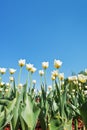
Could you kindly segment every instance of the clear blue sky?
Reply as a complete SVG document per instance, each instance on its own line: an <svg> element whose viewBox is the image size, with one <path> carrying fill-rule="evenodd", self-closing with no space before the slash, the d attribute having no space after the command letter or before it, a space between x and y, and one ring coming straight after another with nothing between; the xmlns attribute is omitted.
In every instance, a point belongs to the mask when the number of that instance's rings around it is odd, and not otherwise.
<svg viewBox="0 0 87 130"><path fill-rule="evenodd" d="M87 0L25 0L27 1L21 0L1 0L0 3L0 67L7 67L5 68L11 67L19 69L18 65L18 61L21 57L22 58L26 59L28 63L33 63L39 69L41 69L41 62L44 61L48 61L50 62L50 66L48 70L49 74L53 67L53 61L55 58L63 61L63 65L60 72L64 72L66 76L70 75L72 72L76 72L76 73L86 68L87 66ZM36 76L37 79L38 72L36 72L35 76ZM24 72L24 75L26 75L26 72Z"/></svg>

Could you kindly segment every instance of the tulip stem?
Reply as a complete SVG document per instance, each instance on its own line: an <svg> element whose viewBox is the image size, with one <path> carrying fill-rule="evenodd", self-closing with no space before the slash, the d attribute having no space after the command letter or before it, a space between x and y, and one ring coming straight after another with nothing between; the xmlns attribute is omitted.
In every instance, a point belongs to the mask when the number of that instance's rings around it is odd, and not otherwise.
<svg viewBox="0 0 87 130"><path fill-rule="evenodd" d="M42 76L40 76L40 87L42 84Z"/></svg>
<svg viewBox="0 0 87 130"><path fill-rule="evenodd" d="M0 84L2 80L2 74L0 74Z"/></svg>
<svg viewBox="0 0 87 130"><path fill-rule="evenodd" d="M20 67L20 69L18 79L18 85L19 85L21 77L22 67Z"/></svg>
<svg viewBox="0 0 87 130"><path fill-rule="evenodd" d="M54 91L54 81L52 79L52 88Z"/></svg>
<svg viewBox="0 0 87 130"><path fill-rule="evenodd" d="M47 87L46 80L46 69L44 69L44 81L45 87L45 91L47 91Z"/></svg>
<svg viewBox="0 0 87 130"><path fill-rule="evenodd" d="M33 73L29 72L29 76L30 84L30 92L32 88L32 74Z"/></svg>

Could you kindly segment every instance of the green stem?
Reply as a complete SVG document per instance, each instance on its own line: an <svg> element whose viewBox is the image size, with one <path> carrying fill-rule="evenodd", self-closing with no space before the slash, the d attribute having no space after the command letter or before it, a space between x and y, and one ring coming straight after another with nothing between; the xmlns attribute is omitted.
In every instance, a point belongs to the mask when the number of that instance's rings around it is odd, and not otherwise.
<svg viewBox="0 0 87 130"><path fill-rule="evenodd" d="M46 69L44 69L44 81L45 87L45 91L47 91L47 87L46 80Z"/></svg>
<svg viewBox="0 0 87 130"><path fill-rule="evenodd" d="M29 73L28 71L27 81L26 82L27 86L27 90L29 90L29 87L28 89L29 86L28 87L29 84Z"/></svg>
<svg viewBox="0 0 87 130"><path fill-rule="evenodd" d="M33 73L29 72L29 76L30 82L30 92L32 88L32 74Z"/></svg>
<svg viewBox="0 0 87 130"><path fill-rule="evenodd" d="M52 79L52 88L54 91L54 81Z"/></svg>
<svg viewBox="0 0 87 130"><path fill-rule="evenodd" d="M75 130L78 130L78 122L76 118L75 123Z"/></svg>
<svg viewBox="0 0 87 130"><path fill-rule="evenodd" d="M40 88L42 84L42 76L40 76Z"/></svg>
<svg viewBox="0 0 87 130"><path fill-rule="evenodd" d="M20 67L20 69L18 79L18 85L19 85L21 77L22 67Z"/></svg>
<svg viewBox="0 0 87 130"><path fill-rule="evenodd" d="M2 74L0 72L0 84L2 81Z"/></svg>

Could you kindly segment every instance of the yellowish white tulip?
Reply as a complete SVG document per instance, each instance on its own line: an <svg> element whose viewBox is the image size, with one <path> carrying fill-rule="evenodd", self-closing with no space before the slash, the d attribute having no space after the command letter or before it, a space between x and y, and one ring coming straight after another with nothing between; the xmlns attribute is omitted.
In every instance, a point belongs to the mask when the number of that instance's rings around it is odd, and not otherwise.
<svg viewBox="0 0 87 130"><path fill-rule="evenodd" d="M6 72L6 68L0 68L0 72L1 74L5 74Z"/></svg>
<svg viewBox="0 0 87 130"><path fill-rule="evenodd" d="M11 68L10 67L9 72L11 75L15 73L16 71L16 69Z"/></svg>
<svg viewBox="0 0 87 130"><path fill-rule="evenodd" d="M0 86L2 86L6 83L2 81L0 84Z"/></svg>
<svg viewBox="0 0 87 130"><path fill-rule="evenodd" d="M8 87L11 85L7 82L6 85Z"/></svg>
<svg viewBox="0 0 87 130"><path fill-rule="evenodd" d="M77 90L73 89L72 92L75 92Z"/></svg>
<svg viewBox="0 0 87 130"><path fill-rule="evenodd" d="M52 75L51 74L51 79L53 80L57 79Z"/></svg>
<svg viewBox="0 0 87 130"><path fill-rule="evenodd" d="M77 85L78 85L78 79L77 81L73 81L74 84Z"/></svg>
<svg viewBox="0 0 87 130"><path fill-rule="evenodd" d="M77 79L77 76L69 76L68 79L68 81L77 81L78 77Z"/></svg>
<svg viewBox="0 0 87 130"><path fill-rule="evenodd" d="M80 74L78 75L78 79L81 83L85 83L87 80L87 76L83 75L84 74Z"/></svg>
<svg viewBox="0 0 87 130"><path fill-rule="evenodd" d="M60 80L64 80L64 73L59 73L58 77L59 77Z"/></svg>
<svg viewBox="0 0 87 130"><path fill-rule="evenodd" d="M44 75L44 71L43 70L39 70L39 75L42 76Z"/></svg>
<svg viewBox="0 0 87 130"><path fill-rule="evenodd" d="M82 88L80 85L79 87L80 91Z"/></svg>
<svg viewBox="0 0 87 130"><path fill-rule="evenodd" d="M55 79L58 75L58 71L56 70L55 70L51 72L53 77L55 77Z"/></svg>
<svg viewBox="0 0 87 130"><path fill-rule="evenodd" d="M26 65L26 69L29 71L31 71L32 67L33 69L33 64L29 64L31 63L27 64Z"/></svg>
<svg viewBox="0 0 87 130"><path fill-rule="evenodd" d="M87 86L84 87L87 89Z"/></svg>
<svg viewBox="0 0 87 130"><path fill-rule="evenodd" d="M36 80L33 80L32 83L35 84L36 84Z"/></svg>
<svg viewBox="0 0 87 130"><path fill-rule="evenodd" d="M32 67L30 71L32 73L34 73L37 69L34 67Z"/></svg>
<svg viewBox="0 0 87 130"><path fill-rule="evenodd" d="M8 92L9 90L10 89L5 89L5 92Z"/></svg>
<svg viewBox="0 0 87 130"><path fill-rule="evenodd" d="M54 63L54 67L58 69L59 68L61 67L62 63L60 60L56 60L55 58Z"/></svg>
<svg viewBox="0 0 87 130"><path fill-rule="evenodd" d="M62 80L61 85L64 85L64 81L63 82Z"/></svg>
<svg viewBox="0 0 87 130"><path fill-rule="evenodd" d="M48 87L49 92L50 91L52 90L52 86L50 84Z"/></svg>
<svg viewBox="0 0 87 130"><path fill-rule="evenodd" d="M34 73L37 69L32 65L34 64L29 64L31 63L27 64L26 65L26 69L32 73Z"/></svg>
<svg viewBox="0 0 87 130"><path fill-rule="evenodd" d="M26 60L24 59L20 59L18 62L20 67L23 67L25 64Z"/></svg>
<svg viewBox="0 0 87 130"><path fill-rule="evenodd" d="M84 94L87 95L87 90L86 91L85 89Z"/></svg>
<svg viewBox="0 0 87 130"><path fill-rule="evenodd" d="M14 77L10 76L9 79L12 83L14 81Z"/></svg>
<svg viewBox="0 0 87 130"><path fill-rule="evenodd" d="M20 90L23 86L23 84L21 83L20 84L19 82L18 87Z"/></svg>
<svg viewBox="0 0 87 130"><path fill-rule="evenodd" d="M42 62L42 67L43 69L47 69L49 66L49 62Z"/></svg>

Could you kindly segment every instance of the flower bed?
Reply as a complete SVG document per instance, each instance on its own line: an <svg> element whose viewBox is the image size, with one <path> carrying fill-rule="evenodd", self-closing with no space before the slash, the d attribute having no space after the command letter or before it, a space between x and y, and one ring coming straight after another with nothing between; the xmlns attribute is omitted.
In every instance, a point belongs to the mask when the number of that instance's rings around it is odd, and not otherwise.
<svg viewBox="0 0 87 130"><path fill-rule="evenodd" d="M16 70L12 68L10 69L9 70L10 75L8 83L4 83L3 80L3 76L6 72L6 68L0 68L0 129L9 130L13 129L16 130L48 130L61 130L65 129L70 130L84 129L87 125L87 70L84 71L76 75L68 77L69 78L64 78L64 73L60 73L59 70L62 64L63 63L59 60L54 60L54 65L55 69L52 71L51 76L52 85L47 86L47 80L46 75L47 69L49 66L49 62L43 62L42 65L42 70L39 70L40 80L40 92L39 90L35 91L36 87L36 80L33 80L33 74L36 70L36 68L32 65L34 64L27 64L24 62L26 61L21 59L18 63L19 63L20 69L18 78L18 82L16 85L14 76L13 76L16 71ZM26 82L23 86L22 82L21 84L22 68L26 65L26 68L28 72L28 77L26 78Z"/></svg>

